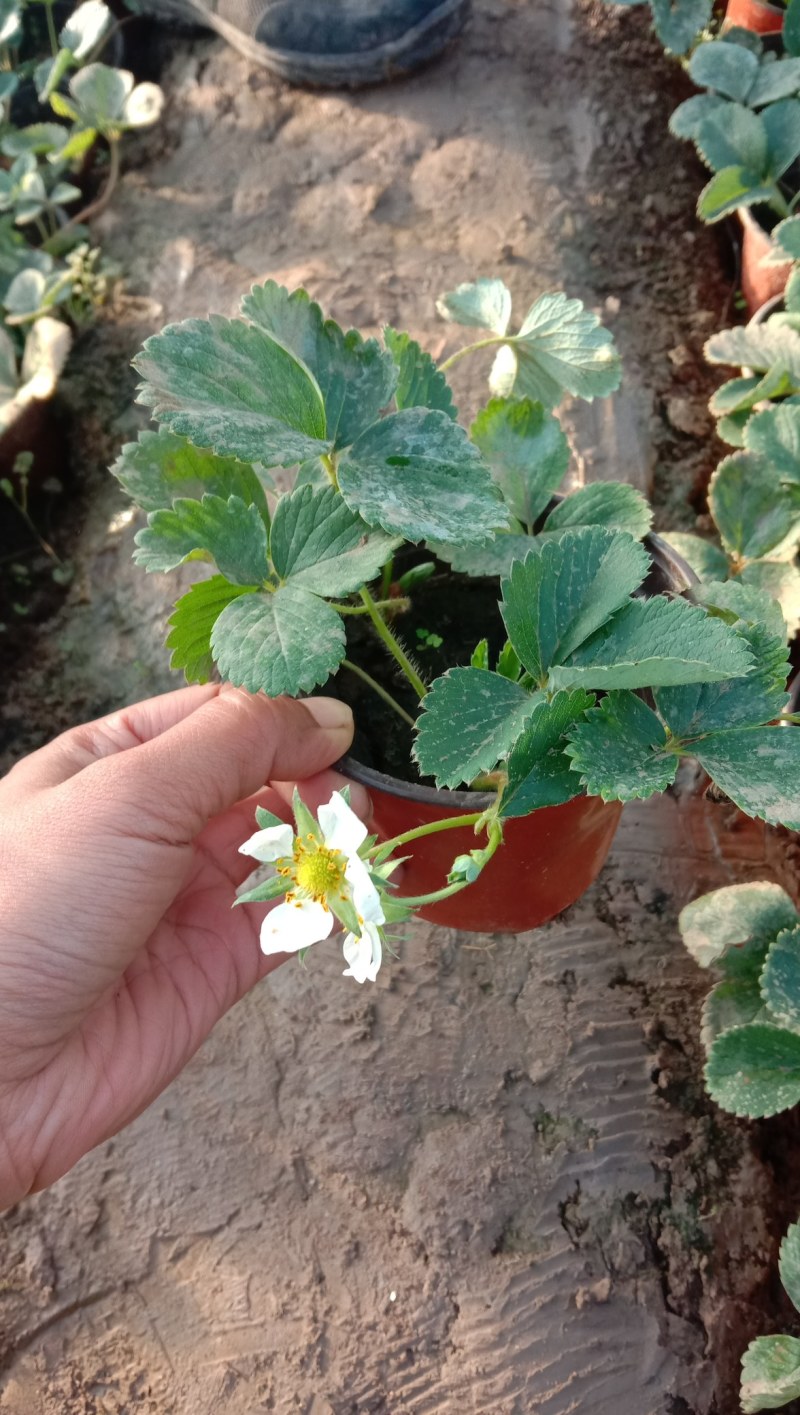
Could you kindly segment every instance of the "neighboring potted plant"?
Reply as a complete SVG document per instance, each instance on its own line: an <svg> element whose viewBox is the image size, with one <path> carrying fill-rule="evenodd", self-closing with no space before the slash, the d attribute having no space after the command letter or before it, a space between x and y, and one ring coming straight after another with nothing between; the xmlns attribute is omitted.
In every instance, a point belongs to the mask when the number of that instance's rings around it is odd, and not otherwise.
<svg viewBox="0 0 800 1415"><path fill-rule="evenodd" d="M714 969L719 976L704 1005L701 1037L707 1053L705 1075L709 1093L728 1113L749 1118L771 1117L800 1103L800 915L782 887L766 881L725 887L700 897L684 908L678 921L685 944L700 966ZM786 1335L757 1337L742 1358L741 1408L748 1413L777 1409L800 1396L800 1339ZM780 1275L790 1299L800 1310L800 1224L794 1224L780 1246Z"/></svg>
<svg viewBox="0 0 800 1415"><path fill-rule="evenodd" d="M437 367L410 336L386 329L383 345L327 322L305 293L267 282L244 297L241 319L188 320L149 339L134 364L143 378L139 395L161 427L124 448L113 472L149 517L136 539L136 560L147 570L165 572L188 560L211 560L217 572L182 596L169 623L173 663L192 681L206 681L213 672L251 691L297 695L351 677L371 696L360 722L378 721L372 749L384 754L375 823L384 840L366 841L328 816L312 823L298 801L298 840L280 822L267 822L251 851L277 864L277 874L249 898L296 897L265 924L265 947L300 946L285 922L341 920L362 962L388 920L446 907L462 926L532 928L576 898L603 862L622 801L662 792L674 779L681 755L694 754L725 793L751 814L800 827L800 800L788 801L784 783L800 771L800 734L772 724L785 713L786 656L768 596L744 589L734 605L724 584L694 604L674 594L687 583L664 576L638 599L660 547L641 543L650 515L635 491L611 483L551 504L568 462L567 444L552 408L565 392L591 399L617 387L621 367L610 336L581 304L558 293L537 299L516 334L509 334L510 295L501 281L479 280L442 299L445 317L480 328L481 337ZM458 424L443 370L467 352L496 349L490 383L495 396L466 433ZM413 887L432 838L446 835L448 869L431 889ZM369 874L371 916L354 906L345 860L353 877ZM397 850L407 859L401 897L388 880ZM402 641L434 646L430 671ZM446 640L434 608L452 589ZM295 466L288 489L278 494L271 472ZM407 734L398 767L386 772L391 746ZM432 789L466 788L455 806ZM391 823L380 818L384 794L393 801ZM359 780L369 776L360 765L345 765ZM453 898L469 888L457 918Z"/></svg>
<svg viewBox="0 0 800 1415"><path fill-rule="evenodd" d="M790 216L798 197L796 166L800 151L800 102L795 95L800 91L800 59L791 54L780 58L765 52L759 38L738 31L697 46L688 65L691 78L705 91L686 100L673 112L669 128L675 136L693 141L700 157L714 174L698 199L698 215L709 224L736 213L742 226L741 286L751 315L767 299L782 292L791 266L770 259L775 251L771 233L778 220Z"/></svg>
<svg viewBox="0 0 800 1415"><path fill-rule="evenodd" d="M45 315L78 324L104 299L110 273L86 239L86 221L100 212L109 200L119 173L119 145L124 131L154 122L164 101L156 84L135 85L132 74L95 61L109 34L114 16L102 0L83 0L56 34L52 3L26 5L20 0L8 0L0 17L0 42L9 65L0 74L0 154L5 165L0 169L0 300L6 385L14 393L6 396L0 470L7 477L18 451L36 449L41 439L37 426L46 415L45 376L39 377L33 398L16 386L12 364L30 365L24 330ZM11 120L12 104L21 82L34 83L39 100L68 122L39 122L20 128ZM67 210L82 199L87 154L99 154L101 139L109 151L108 173L100 194L72 217ZM44 9L51 54L20 59L26 36L26 24ZM57 341L41 338L30 347L58 348L61 355L70 342L67 326ZM47 458L36 453L36 467L46 476ZM48 377L54 373L55 363L49 354L45 357ZM14 415L23 420L15 431L8 421ZM56 390L53 378L47 397Z"/></svg>

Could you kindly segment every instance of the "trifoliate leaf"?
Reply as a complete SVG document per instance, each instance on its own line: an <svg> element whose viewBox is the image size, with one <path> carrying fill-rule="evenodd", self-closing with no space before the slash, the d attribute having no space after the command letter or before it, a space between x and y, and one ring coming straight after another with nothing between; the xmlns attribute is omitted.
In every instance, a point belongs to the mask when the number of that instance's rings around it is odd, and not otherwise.
<svg viewBox="0 0 800 1415"><path fill-rule="evenodd" d="M541 807L562 804L580 793L580 781L564 751L566 734L576 721L582 718L594 701L590 695L579 690L573 693L558 693L550 700L537 703L529 720L513 747L508 762L508 781L503 791L499 811L502 818L522 817Z"/></svg>
<svg viewBox="0 0 800 1415"><path fill-rule="evenodd" d="M689 50L699 35L707 26L712 14L713 0L650 0L654 28L659 39L666 49L676 55L683 55Z"/></svg>
<svg viewBox="0 0 800 1415"><path fill-rule="evenodd" d="M398 370L398 380L395 392L395 402L398 409L421 406L440 410L455 420L457 411L454 404L452 392L443 374L438 371L432 358L420 345L407 334L386 326L383 331L384 340Z"/></svg>
<svg viewBox="0 0 800 1415"><path fill-rule="evenodd" d="M766 322L758 325L752 323L722 331L710 338L704 346L705 357L710 363L750 368L762 373L780 364L796 384L800 381L800 335L795 330Z"/></svg>
<svg viewBox="0 0 800 1415"><path fill-rule="evenodd" d="M684 559L700 580L724 578L728 572L728 557L715 543L693 534L674 531L663 532L664 538L675 551Z"/></svg>
<svg viewBox="0 0 800 1415"><path fill-rule="evenodd" d="M725 1109L739 1117L764 1118L796 1105L800 1099L800 1034L766 1022L756 1022L723 1032L711 1046L705 1069L705 1078L710 1095Z"/></svg>
<svg viewBox="0 0 800 1415"><path fill-rule="evenodd" d="M707 996L703 1005L701 1028L701 1041L707 1053L720 1035L731 1028L743 1026L755 1021L770 1021L770 1015L761 996L757 976L726 979L716 985Z"/></svg>
<svg viewBox="0 0 800 1415"><path fill-rule="evenodd" d="M630 692L611 691L571 730L565 751L588 793L606 800L628 800L647 797L663 790L675 779L678 761L677 754L665 751L666 733L656 714L640 699Z"/></svg>
<svg viewBox="0 0 800 1415"><path fill-rule="evenodd" d="M750 453L737 453L723 459L713 475L709 487L709 505L723 543L730 554L741 560L759 559L800 539L800 500L782 485L778 477L764 461Z"/></svg>
<svg viewBox="0 0 800 1415"><path fill-rule="evenodd" d="M529 552L524 561L513 563L509 578L502 583L502 613L508 635L521 662L538 683L544 681L552 665L559 663L615 613L644 579L650 562L644 547L627 535L598 527L564 532L561 538Z"/></svg>
<svg viewBox="0 0 800 1415"><path fill-rule="evenodd" d="M577 649L563 665L551 670L551 684L558 687L619 688L667 687L690 683L712 683L746 674L752 662L751 653L743 638L720 620L707 615L703 610L680 599L669 600L660 596L647 600L634 600L627 604L587 642Z"/></svg>
<svg viewBox="0 0 800 1415"><path fill-rule="evenodd" d="M224 458L206 450L199 449L165 429L140 432L138 441L125 444L111 471L138 506L147 512L169 508L177 497L200 499L205 492L226 499L232 495L257 506L263 516L268 511L262 482L252 467L233 458Z"/></svg>
<svg viewBox="0 0 800 1415"><path fill-rule="evenodd" d="M129 72L98 63L87 65L74 76L68 88L82 125L106 132L120 117L126 100L134 87L134 76Z"/></svg>
<svg viewBox="0 0 800 1415"><path fill-rule="evenodd" d="M338 467L339 487L346 503L368 523L411 541L452 542L462 544L481 539L508 524L508 512L478 451L468 439L466 433L443 412L416 408L393 413L366 431L344 455Z"/></svg>
<svg viewBox="0 0 800 1415"><path fill-rule="evenodd" d="M490 375L490 386L494 394L507 397L512 392L541 402L547 408L555 407L566 392L589 401L613 392L621 381L621 363L610 332L601 325L597 317L577 299L569 299L560 292L541 296L529 310L519 331L500 352Z"/></svg>
<svg viewBox="0 0 800 1415"><path fill-rule="evenodd" d="M761 993L763 1001L770 1010L776 1022L791 1029L800 1030L800 923L793 928L783 930L769 949L761 977Z"/></svg>
<svg viewBox="0 0 800 1415"><path fill-rule="evenodd" d="M654 693L657 710L675 737L686 741L703 734L734 728L756 726L773 721L785 709L787 702L786 681L788 670L788 650L784 637L770 635L763 625L739 625L739 633L753 651L753 666L748 676L711 683L695 683L683 686L658 688Z"/></svg>
<svg viewBox="0 0 800 1415"><path fill-rule="evenodd" d="M791 637L800 627L800 572L795 564L777 561L761 560L745 566L739 577L743 584L756 587L767 593L778 602Z"/></svg>
<svg viewBox="0 0 800 1415"><path fill-rule="evenodd" d="M215 663L225 679L252 692L262 691L272 698L285 694L295 696L323 683L335 671L345 654L345 633L341 616L323 600L301 587L289 584L270 594L262 592L240 597L225 609L214 625L211 642Z"/></svg>
<svg viewBox="0 0 800 1415"><path fill-rule="evenodd" d="M793 928L798 922L798 915L789 896L779 885L764 881L723 887L698 897L680 911L678 923L684 944L701 967L710 967L729 957L745 956L755 949L766 949L782 930Z"/></svg>
<svg viewBox="0 0 800 1415"><path fill-rule="evenodd" d="M743 206L749 206L769 201L775 194L774 185L763 180L750 169L740 166L728 166L715 173L700 194L697 204L697 215L706 223L713 224Z"/></svg>
<svg viewBox="0 0 800 1415"><path fill-rule="evenodd" d="M800 831L800 727L763 726L718 732L693 744L692 752L716 785L747 815Z"/></svg>
<svg viewBox="0 0 800 1415"><path fill-rule="evenodd" d="M433 683L423 701L413 753L423 775L432 775L440 787L451 787L470 782L479 774L492 769L507 755L540 698L507 679L480 668L460 667L452 669Z"/></svg>
<svg viewBox="0 0 800 1415"><path fill-rule="evenodd" d="M570 454L567 439L557 418L544 410L542 404L526 398L502 399L495 398L481 411L470 429L470 436L482 453L513 515L530 529L561 482L569 464Z"/></svg>
<svg viewBox="0 0 800 1415"><path fill-rule="evenodd" d="M392 398L397 380L397 371L390 353L382 349L375 339L364 339L355 329L346 333L332 320L325 320L320 308L301 288L292 293L272 280L253 287L241 303L242 314L303 362L313 375L324 400L327 437L339 448L350 445L360 433L373 424Z"/></svg>
<svg viewBox="0 0 800 1415"><path fill-rule="evenodd" d="M134 364L143 379L137 401L151 408L154 418L201 447L209 447L217 453L267 465L291 465L329 451L321 393L301 361L260 330L241 321L212 316L207 320L189 320L167 327L146 341Z"/></svg>
<svg viewBox="0 0 800 1415"><path fill-rule="evenodd" d="M589 484L566 496L549 514L543 526L543 534L569 527L600 525L627 532L636 539L642 539L652 526L653 512L644 496L629 484L609 481Z"/></svg>
<svg viewBox="0 0 800 1415"><path fill-rule="evenodd" d="M729 102L717 108L702 120L695 135L695 141L699 154L711 171L720 174L723 170L744 169L756 180L766 174L768 157L768 138L762 118L751 110L738 103Z"/></svg>
<svg viewBox="0 0 800 1415"><path fill-rule="evenodd" d="M800 1396L800 1339L787 1335L758 1336L748 1346L742 1360L742 1382L740 1392L741 1408L745 1415L753 1415L757 1412L778 1409Z"/></svg>
<svg viewBox="0 0 800 1415"><path fill-rule="evenodd" d="M700 88L710 89L731 99L744 103L759 74L759 59L754 53L738 45L729 43L722 39L705 41L696 48L689 61L688 72L694 83Z"/></svg>
<svg viewBox="0 0 800 1415"><path fill-rule="evenodd" d="M786 1292L796 1309L800 1312L800 1223L794 1223L789 1228L781 1244L779 1262L780 1277Z"/></svg>
<svg viewBox="0 0 800 1415"><path fill-rule="evenodd" d="M332 486L318 491L308 485L280 498L274 514L270 542L270 555L278 577L323 596L340 596L358 589L375 577L400 542L381 531L372 531L361 518L350 510Z"/></svg>
<svg viewBox="0 0 800 1415"><path fill-rule="evenodd" d="M763 411L754 413L748 424L745 446L753 453L761 454L774 474L782 481L800 484L800 405L773 405Z"/></svg>
<svg viewBox="0 0 800 1415"><path fill-rule="evenodd" d="M740 620L747 624L760 624L772 638L785 643L787 636L787 628L780 605L767 591L745 583L738 578L724 581L708 581L692 587L692 596L695 601L720 612L731 623Z"/></svg>
<svg viewBox="0 0 800 1415"><path fill-rule="evenodd" d="M221 575L217 575L193 585L189 591L177 601L174 611L168 622L171 627L165 646L173 651L169 666L174 670L183 669L187 683L205 683L211 679L214 667L210 641L213 627L217 619L228 604L248 591L242 587L232 584Z"/></svg>
<svg viewBox="0 0 800 1415"><path fill-rule="evenodd" d="M147 571L169 572L189 558L210 557L228 580L238 585L253 586L261 584L268 574L266 528L256 506L248 505L235 495L226 499L207 494L200 500L178 498L170 510L160 510L150 513L147 526L136 534L134 560Z"/></svg>
<svg viewBox="0 0 800 1415"><path fill-rule="evenodd" d="M511 294L500 279L481 278L474 282L461 283L453 292L442 295L436 302L437 311L446 320L463 326L485 328L498 335L504 335L507 330L511 312Z"/></svg>

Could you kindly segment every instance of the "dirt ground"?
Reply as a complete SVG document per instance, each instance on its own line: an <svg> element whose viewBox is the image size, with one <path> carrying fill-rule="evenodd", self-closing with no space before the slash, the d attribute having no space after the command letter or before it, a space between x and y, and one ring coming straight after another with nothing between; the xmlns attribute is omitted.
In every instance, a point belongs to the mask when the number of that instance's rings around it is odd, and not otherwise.
<svg viewBox="0 0 800 1415"><path fill-rule="evenodd" d="M597 884L568 914L533 935L487 938L417 925L374 989L342 981L335 949L283 968L226 1018L184 1074L127 1132L85 1159L69 1177L0 1220L0 1413L7 1415L252 1415L264 1411L325 1415L735 1415L738 1359L748 1338L784 1319L773 1275L777 1238L800 1209L794 1123L738 1124L719 1114L702 1093L697 1017L705 983L679 945L675 914L690 897L721 882L764 877L796 881L796 851L787 838L703 801L690 777L662 799L626 808L610 862ZM0 768L71 723L169 686L163 626L177 592L175 577L144 577L129 564L134 524L105 467L142 423L127 362L142 339L169 320L234 310L244 289L266 276L307 287L341 323L407 327L437 355L454 346L454 334L435 317L434 296L464 279L497 272L511 285L518 315L542 291L560 287L587 300L615 331L626 367L624 389L608 404L567 410L575 451L573 480L622 476L653 493L660 523L692 527L716 456L704 403L713 382L698 357L704 337L731 315L736 284L720 238L693 218L700 174L665 128L684 81L649 38L644 13L548 1L479 0L468 32L443 62L404 82L351 95L292 90L211 40L163 37L166 122L129 151L125 180L96 232L127 273L126 290L79 341L65 385L73 475L52 535L76 573L57 613L31 589L26 649L10 634L0 701ZM459 364L453 380L465 412L483 397L484 367Z"/></svg>

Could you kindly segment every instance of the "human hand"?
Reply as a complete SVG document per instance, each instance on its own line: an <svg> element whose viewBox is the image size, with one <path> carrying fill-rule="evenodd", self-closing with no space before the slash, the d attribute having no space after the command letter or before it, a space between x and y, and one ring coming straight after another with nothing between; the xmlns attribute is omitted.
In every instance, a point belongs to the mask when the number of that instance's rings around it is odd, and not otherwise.
<svg viewBox="0 0 800 1415"><path fill-rule="evenodd" d="M341 781L326 768L346 751L353 735L350 709L330 699L272 700L210 685L171 692L67 732L14 767L0 782L0 1209L55 1181L85 1153L134 1119L184 1066L223 1014L284 957L263 957L257 940L264 909L231 907L235 890L256 864L237 849L252 831L256 804L289 818L290 785L263 786L304 778L303 796L314 810ZM351 787L353 808L363 813L368 804L363 788Z"/></svg>

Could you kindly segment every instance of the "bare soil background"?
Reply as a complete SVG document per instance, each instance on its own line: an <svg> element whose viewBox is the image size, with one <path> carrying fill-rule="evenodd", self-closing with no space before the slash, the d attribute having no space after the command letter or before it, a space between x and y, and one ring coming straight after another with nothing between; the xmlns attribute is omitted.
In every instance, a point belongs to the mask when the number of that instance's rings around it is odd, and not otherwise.
<svg viewBox="0 0 800 1415"><path fill-rule="evenodd" d="M706 983L682 951L676 911L703 888L765 876L795 887L796 846L725 808L707 806L691 776L662 799L626 808L610 862L597 884L568 914L531 936L487 938L417 925L374 989L342 982L336 949L311 951L306 970L289 964L228 1016L170 1091L122 1135L0 1222L0 1412L4 1415L254 1415L262 1410L320 1415L574 1415L734 1415L739 1355L749 1337L785 1319L773 1270L778 1236L800 1209L794 1122L745 1125L724 1117L703 1096L697 1015ZM314 94L287 87L210 39L153 38L169 100L164 124L131 149L122 186L96 233L127 272L126 289L79 340L64 385L71 471L52 517L52 536L76 573L59 609L36 585L47 564L32 556L23 616L3 606L0 766L72 723L172 685L162 639L180 577L144 577L129 564L135 524L105 468L140 425L129 361L142 339L170 320L234 310L244 289L266 276L307 287L342 324L406 327L438 356L455 347L457 335L435 318L435 295L465 279L497 272L512 286L518 317L541 291L560 287L588 301L616 333L627 375L611 402L568 409L576 481L622 476L653 494L660 524L692 527L717 455L705 406L714 379L699 359L703 339L731 315L735 283L719 234L699 227L693 212L701 174L666 128L685 81L649 36L643 12L514 0L479 0L471 26L448 57L408 81L355 94ZM452 378L465 415L483 398L485 369L478 360L459 365Z"/></svg>

